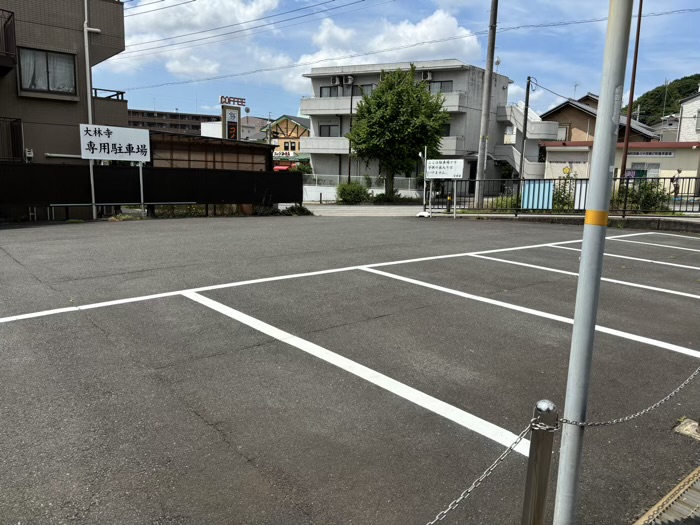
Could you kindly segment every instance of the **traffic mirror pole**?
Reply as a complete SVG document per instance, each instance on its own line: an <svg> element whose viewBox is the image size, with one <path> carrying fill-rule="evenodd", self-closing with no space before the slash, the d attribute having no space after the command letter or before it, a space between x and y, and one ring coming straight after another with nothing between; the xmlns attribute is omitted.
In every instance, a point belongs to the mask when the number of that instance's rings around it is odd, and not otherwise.
<svg viewBox="0 0 700 525"><path fill-rule="evenodd" d="M632 16L633 0L610 0L608 23L600 92L591 165L591 174L588 192L571 346L564 413L565 420L586 421L587 406L595 328L612 183L614 172L614 156L618 133L626 63ZM584 427L565 424L563 428L555 503L553 525L575 525L581 456L584 431Z"/></svg>

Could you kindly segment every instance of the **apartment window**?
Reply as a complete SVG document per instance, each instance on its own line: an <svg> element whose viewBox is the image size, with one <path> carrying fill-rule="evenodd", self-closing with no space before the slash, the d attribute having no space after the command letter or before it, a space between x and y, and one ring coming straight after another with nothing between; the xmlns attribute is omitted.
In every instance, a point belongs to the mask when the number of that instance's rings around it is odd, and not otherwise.
<svg viewBox="0 0 700 525"><path fill-rule="evenodd" d="M74 55L23 48L19 48L20 84L22 90L70 95L76 95L75 64Z"/></svg>
<svg viewBox="0 0 700 525"><path fill-rule="evenodd" d="M339 87L337 86L324 86L320 88L320 97L338 97L339 95Z"/></svg>
<svg viewBox="0 0 700 525"><path fill-rule="evenodd" d="M559 126L557 134L557 140L560 141L567 141L568 139L569 129L569 125L565 125L563 126Z"/></svg>
<svg viewBox="0 0 700 525"><path fill-rule="evenodd" d="M353 96L371 95L373 91L375 86L372 84L366 84L364 85L353 85L352 92L353 90Z"/></svg>
<svg viewBox="0 0 700 525"><path fill-rule="evenodd" d="M290 146L291 151L296 151L296 144L297 146L296 142L292 142L291 141Z"/></svg>
<svg viewBox="0 0 700 525"><path fill-rule="evenodd" d="M430 92L434 94L439 93L448 93L452 92L453 88L453 81L434 81L429 83Z"/></svg>
<svg viewBox="0 0 700 525"><path fill-rule="evenodd" d="M339 137L340 135L339 125L319 125L319 135L322 137Z"/></svg>
<svg viewBox="0 0 700 525"><path fill-rule="evenodd" d="M448 123L446 124L444 124L441 129L441 136L444 137L449 137L450 135L450 124Z"/></svg>
<svg viewBox="0 0 700 525"><path fill-rule="evenodd" d="M289 151L290 149L290 143L288 142L284 142L284 151Z"/></svg>

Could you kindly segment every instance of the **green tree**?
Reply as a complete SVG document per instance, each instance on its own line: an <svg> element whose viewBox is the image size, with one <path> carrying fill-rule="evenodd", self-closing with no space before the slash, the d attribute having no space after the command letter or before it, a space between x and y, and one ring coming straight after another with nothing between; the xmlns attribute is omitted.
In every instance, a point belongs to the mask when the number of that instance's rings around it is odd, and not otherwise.
<svg viewBox="0 0 700 525"><path fill-rule="evenodd" d="M444 97L440 94L431 94L427 83L417 80L415 67L412 63L410 70L399 70L388 72L382 72L383 79L372 93L364 96L358 105L351 132L347 135L354 151L353 155L361 159L368 165L373 161L377 161L385 181L385 195L394 195L394 175L414 172L419 161L419 154L427 145L430 156L436 157L440 146L443 127L451 121L449 115L443 108Z"/></svg>
<svg viewBox="0 0 700 525"><path fill-rule="evenodd" d="M640 121L645 124L652 125L660 122L663 116L678 112L680 108L680 100L696 93L698 89L698 84L700 81L700 74L695 74L671 81L667 86L663 84L641 95L633 104L633 111L641 105L641 112ZM626 107L621 110L623 115L627 114Z"/></svg>

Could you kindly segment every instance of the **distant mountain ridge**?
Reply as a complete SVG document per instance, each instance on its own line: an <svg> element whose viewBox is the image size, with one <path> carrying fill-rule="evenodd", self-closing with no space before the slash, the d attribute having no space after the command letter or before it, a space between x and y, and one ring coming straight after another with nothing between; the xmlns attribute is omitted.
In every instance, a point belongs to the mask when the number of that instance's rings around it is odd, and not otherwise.
<svg viewBox="0 0 700 525"><path fill-rule="evenodd" d="M669 83L667 87L663 84L645 93L635 100L633 106L634 115L636 115L637 106L641 106L640 118L638 120L647 125L653 125L661 121L662 116L679 112L680 106L679 101L698 92L698 85L700 82L700 73L675 80ZM626 106L623 110L623 115L627 113ZM664 107L664 96L666 94L665 110Z"/></svg>

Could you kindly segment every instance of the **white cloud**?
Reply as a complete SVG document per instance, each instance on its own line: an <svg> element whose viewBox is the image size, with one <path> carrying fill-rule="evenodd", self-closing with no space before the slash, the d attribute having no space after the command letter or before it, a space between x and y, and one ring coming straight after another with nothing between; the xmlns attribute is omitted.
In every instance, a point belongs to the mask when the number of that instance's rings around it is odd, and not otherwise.
<svg viewBox="0 0 700 525"><path fill-rule="evenodd" d="M403 46L407 48L381 54L382 57L390 57L390 61L403 61L446 58L456 58L467 62L471 62L479 59L481 55L481 47L479 42L472 32L460 26L456 18L442 10L438 10L431 15L415 24L405 20L395 25L385 21L382 30L377 36L371 39L368 48L373 49L383 49ZM409 46L418 42L440 40L451 37L462 37L452 40L413 47Z"/></svg>
<svg viewBox="0 0 700 525"><path fill-rule="evenodd" d="M166 70L175 76L181 78L193 78L211 76L216 75L220 73L220 63L209 59L205 59L191 55L185 51L173 52L173 56L169 57L165 64Z"/></svg>
<svg viewBox="0 0 700 525"><path fill-rule="evenodd" d="M333 20L329 18L324 18L317 31L313 34L312 39L313 43L320 47L342 44L349 44L355 34L355 31L351 29L344 29L336 25Z"/></svg>
<svg viewBox="0 0 700 525"><path fill-rule="evenodd" d="M508 86L508 102L513 103L524 102L525 96L525 88L521 86L514 83ZM543 98L545 92L541 90L536 90L535 92L531 91L530 96L530 104L534 103Z"/></svg>

